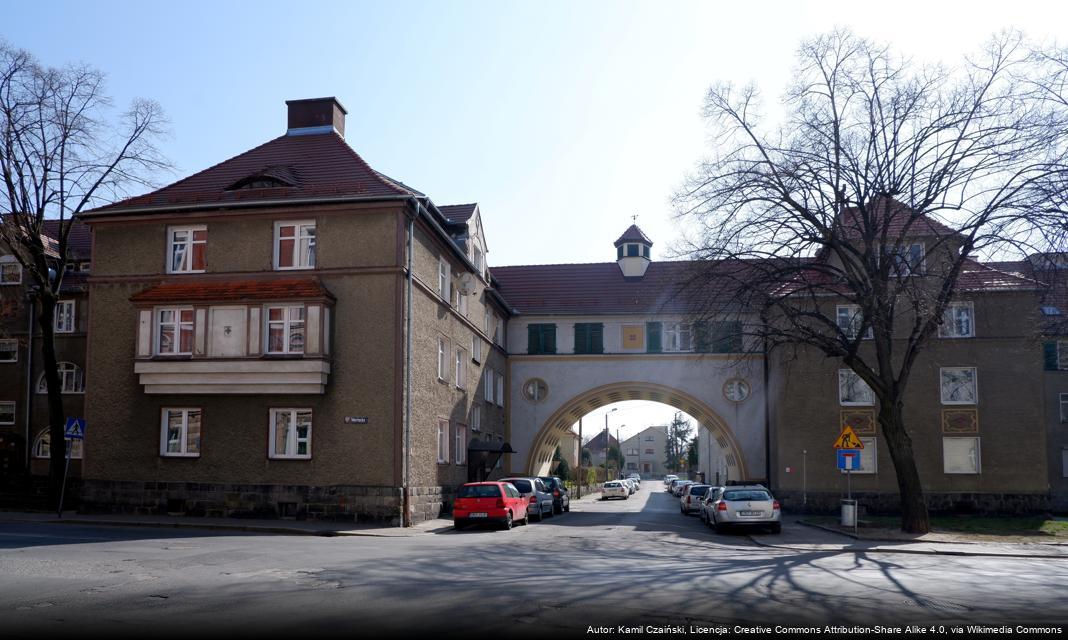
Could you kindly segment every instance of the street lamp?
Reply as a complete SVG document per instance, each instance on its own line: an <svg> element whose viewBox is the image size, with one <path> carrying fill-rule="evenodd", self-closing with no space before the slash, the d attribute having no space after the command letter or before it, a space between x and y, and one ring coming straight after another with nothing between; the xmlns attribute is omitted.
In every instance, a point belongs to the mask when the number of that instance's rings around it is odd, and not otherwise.
<svg viewBox="0 0 1068 640"><path fill-rule="evenodd" d="M609 435L608 420L609 414L618 410L618 407L615 407L605 413L605 428L604 465L605 482L608 482L608 459L609 441L610 433Z"/></svg>

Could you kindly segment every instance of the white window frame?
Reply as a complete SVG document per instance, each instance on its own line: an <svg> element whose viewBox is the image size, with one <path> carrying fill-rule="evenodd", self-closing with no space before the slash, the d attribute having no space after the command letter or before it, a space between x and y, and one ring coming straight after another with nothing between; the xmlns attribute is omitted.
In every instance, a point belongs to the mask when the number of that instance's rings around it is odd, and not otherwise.
<svg viewBox="0 0 1068 640"><path fill-rule="evenodd" d="M1060 393L1058 397L1059 401L1060 417L1060 423L1068 423L1068 393Z"/></svg>
<svg viewBox="0 0 1068 640"><path fill-rule="evenodd" d="M274 223L274 259L273 266L275 270L306 270L315 268L317 259L317 236L315 220L298 220L296 221L278 221ZM294 227L293 244L291 259L293 266L282 266L281 262L282 252L281 246L282 240L281 231L283 227ZM306 259L301 261L302 256Z"/></svg>
<svg viewBox="0 0 1068 640"><path fill-rule="evenodd" d="M504 375L495 372L496 384L496 404L500 407L504 407Z"/></svg>
<svg viewBox="0 0 1068 640"><path fill-rule="evenodd" d="M455 458L455 464L460 465L466 464L466 426L462 424L458 424L455 430L455 437L454 444L455 450L454 454Z"/></svg>
<svg viewBox="0 0 1068 640"><path fill-rule="evenodd" d="M263 335L264 339L263 349L265 354L278 355L303 355L308 333L306 307L300 303L296 305L267 305L264 309L263 317L264 325ZM279 350L271 350L271 333L272 325L276 326L280 325L283 332L283 348ZM294 347L292 341L293 329L299 324L302 329L302 342L299 349ZM283 310L283 316L282 320L271 320L271 310ZM299 319L292 317L299 310Z"/></svg>
<svg viewBox="0 0 1068 640"><path fill-rule="evenodd" d="M484 381L484 398L487 404L492 404L494 399L494 377L492 369L486 368L483 373Z"/></svg>
<svg viewBox="0 0 1068 640"><path fill-rule="evenodd" d="M448 353L448 349L445 338L439 337L437 341L438 345L438 356L437 379L441 382L447 382Z"/></svg>
<svg viewBox="0 0 1068 640"><path fill-rule="evenodd" d="M449 436L449 423L448 419L438 418L437 445L437 460L438 464L448 464L449 460L448 444Z"/></svg>
<svg viewBox="0 0 1068 640"><path fill-rule="evenodd" d="M191 355L195 346L195 308L191 306L180 306L176 307L157 307L154 311L153 354L168 356L175 355ZM162 329L165 324L174 327L173 351L166 352L162 351ZM183 326L187 326L194 336L189 351L181 351L181 336ZM163 312L174 312L174 321L166 323L162 321ZM192 319L188 321L181 321L181 315L184 310L192 313Z"/></svg>
<svg viewBox="0 0 1068 640"><path fill-rule="evenodd" d="M48 428L40 431L34 439L31 454L33 459L48 459L50 456L50 442L49 445L49 452L43 451L44 440L46 436L50 439L50 433ZM70 440L64 439L65 444L69 444L71 448L69 457L73 460L78 459L83 459L83 440Z"/></svg>
<svg viewBox="0 0 1068 640"><path fill-rule="evenodd" d="M916 274L923 275L926 271L926 250L925 243L921 242L914 242L897 247L897 251L890 255L894 261L895 270L899 270L901 275L905 276ZM915 271L910 260L913 247L919 247L919 258L916 265L918 267ZM899 265L905 265L901 269ZM900 252L904 249L904 253Z"/></svg>
<svg viewBox="0 0 1068 640"><path fill-rule="evenodd" d="M965 405L970 406L978 404L978 372L976 367L968 367L941 367L939 370L939 384L941 404L946 405ZM947 372L954 371L966 371L968 370L972 371L973 400L947 400L945 384L946 382L944 378Z"/></svg>
<svg viewBox="0 0 1068 640"><path fill-rule="evenodd" d="M443 257L439 258L438 281L437 291L439 296L448 303L450 302L451 290L451 268L448 261Z"/></svg>
<svg viewBox="0 0 1068 640"><path fill-rule="evenodd" d="M200 457L201 447L201 442L203 435L203 413L201 408L195 407L178 408L172 407L166 407L161 410L160 457L178 457L195 458ZM169 441L168 437L169 419L172 413L179 413L181 417L179 436L180 451L175 452L169 451ZM190 451L189 434L189 418L192 413L199 414L201 431L197 438L195 451Z"/></svg>
<svg viewBox="0 0 1068 640"><path fill-rule="evenodd" d="M473 249L472 261L480 277L483 277L484 269L484 255L480 248L474 244Z"/></svg>
<svg viewBox="0 0 1068 640"><path fill-rule="evenodd" d="M12 357L10 358L4 358L0 357L0 363L18 363L19 343L17 339L4 339L0 341L0 345L7 347L12 347L9 349L5 348L0 350L0 354L10 353Z"/></svg>
<svg viewBox="0 0 1068 640"><path fill-rule="evenodd" d="M841 406L874 406L875 402L875 397L871 388L856 372L851 369L838 369L839 402ZM858 395L861 399L851 400L847 400L844 393L851 381L853 383L854 391L859 391ZM865 389L868 400L864 399L864 391ZM859 389L855 386L858 384L863 386Z"/></svg>
<svg viewBox="0 0 1068 640"><path fill-rule="evenodd" d="M308 407L300 408L284 407L286 408L270 408L269 413L269 430L268 455L269 459L282 459L305 460L312 459L312 440L314 420L314 410ZM281 414L288 414L290 422L287 428L286 449L285 453L276 453L276 431L277 417ZM305 438L298 438L297 427L298 416L303 413L310 414L307 433ZM306 454L298 453L300 443L306 443Z"/></svg>
<svg viewBox="0 0 1068 640"><path fill-rule="evenodd" d="M15 401L0 401L0 425L12 425L16 424L17 410L17 406ZM7 408L10 408L10 421L4 420L2 416L7 412Z"/></svg>
<svg viewBox="0 0 1068 640"><path fill-rule="evenodd" d="M466 389L467 354L465 350L458 347L455 351L455 386L459 389Z"/></svg>
<svg viewBox="0 0 1068 640"><path fill-rule="evenodd" d="M977 475L981 474L981 439L977 436L969 437L943 437L943 465L945 474L950 474ZM975 455L974 466L974 470L950 470L948 466L947 453L947 445L951 442L956 446L966 441L974 441L975 445L974 449Z"/></svg>
<svg viewBox="0 0 1068 640"><path fill-rule="evenodd" d="M662 351L667 352L674 352L681 353L694 351L693 329L692 323L684 322L662 322Z"/></svg>
<svg viewBox="0 0 1068 640"><path fill-rule="evenodd" d="M61 381L61 393L65 395L74 394L84 394L85 389L84 370L75 363L65 361L57 362L58 373ZM47 394L47 383L43 372L39 375L37 390L38 394Z"/></svg>
<svg viewBox="0 0 1068 640"><path fill-rule="evenodd" d="M850 340L856 339L860 325L863 319L861 310L859 305L847 304L845 305L836 305L836 324L841 332ZM873 329L870 325L861 340L868 340L873 339ZM846 324L843 326L843 312L847 312L850 315L846 319Z"/></svg>
<svg viewBox="0 0 1068 640"><path fill-rule="evenodd" d="M975 321L974 304L970 301L965 302L955 302L947 305L943 318L943 322L939 325L938 334L940 338L958 339L959 338L970 338L975 337ZM959 333L957 322L959 310L967 309L968 319L968 333Z"/></svg>
<svg viewBox="0 0 1068 640"><path fill-rule="evenodd" d="M22 284L22 267L15 257L10 255L0 256L0 286L15 286ZM10 275L4 275L14 273L14 278Z"/></svg>
<svg viewBox="0 0 1068 640"><path fill-rule="evenodd" d="M488 336L492 335L491 331L492 313L488 308L484 312L484 333Z"/></svg>
<svg viewBox="0 0 1068 640"><path fill-rule="evenodd" d="M474 333L472 336L471 344L472 362L481 363L482 359L482 338Z"/></svg>
<svg viewBox="0 0 1068 640"><path fill-rule="evenodd" d="M205 260L205 266L207 261L206 247L207 239L200 241L194 239L195 232L202 231L207 232L207 225L191 225L187 226L169 226L166 231L167 235L167 273L179 274L184 273L203 273L207 269L193 269L193 250L196 244L204 244ZM179 244L186 245L182 258L183 263L187 268L175 268L174 262L175 250ZM188 232L188 240L179 243L175 239L175 233Z"/></svg>
<svg viewBox="0 0 1068 640"><path fill-rule="evenodd" d="M477 404L473 404L471 409L470 424L472 432L481 432L481 405Z"/></svg>
<svg viewBox="0 0 1068 640"><path fill-rule="evenodd" d="M495 313L492 314L493 329L492 340L495 345L503 345L503 328L501 318Z"/></svg>
<svg viewBox="0 0 1068 640"><path fill-rule="evenodd" d="M852 469L849 473L856 474L860 474L873 475L878 473L877 437L859 437L860 442L864 445L863 449L858 450L860 458L858 462L860 466L858 469ZM840 473L845 474L847 470L840 470Z"/></svg>
<svg viewBox="0 0 1068 640"><path fill-rule="evenodd" d="M55 333L74 333L76 326L75 317L76 305L75 300L67 299L57 301L55 306L53 326Z"/></svg>

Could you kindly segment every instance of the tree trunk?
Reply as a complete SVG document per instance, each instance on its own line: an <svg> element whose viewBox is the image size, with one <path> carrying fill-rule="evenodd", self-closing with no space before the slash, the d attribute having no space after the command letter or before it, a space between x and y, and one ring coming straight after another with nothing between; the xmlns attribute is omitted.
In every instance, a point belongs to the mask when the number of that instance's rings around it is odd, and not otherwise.
<svg viewBox="0 0 1068 640"><path fill-rule="evenodd" d="M901 402L899 397L880 405L879 420L896 472L902 509L902 531L909 533L927 533L930 529L927 509L924 497L924 493L915 459L911 440L905 428L901 407Z"/></svg>
<svg viewBox="0 0 1068 640"><path fill-rule="evenodd" d="M42 366L47 387L48 418L50 442L49 481L49 499L54 504L58 504L64 478L64 472L66 461L66 442L64 438L65 419L62 394L62 382L59 376L54 340L54 319L56 302L54 297L43 295L39 298L41 306L38 322L41 330L41 342Z"/></svg>

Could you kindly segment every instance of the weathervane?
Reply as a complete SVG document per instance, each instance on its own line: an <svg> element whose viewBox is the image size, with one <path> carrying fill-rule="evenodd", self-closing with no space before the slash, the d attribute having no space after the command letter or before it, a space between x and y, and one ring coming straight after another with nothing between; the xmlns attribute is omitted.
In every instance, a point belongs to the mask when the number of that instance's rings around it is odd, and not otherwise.
<svg viewBox="0 0 1068 640"><path fill-rule="evenodd" d="M639 214L635 214L631 216L633 222L636 223L636 222L638 215Z"/></svg>

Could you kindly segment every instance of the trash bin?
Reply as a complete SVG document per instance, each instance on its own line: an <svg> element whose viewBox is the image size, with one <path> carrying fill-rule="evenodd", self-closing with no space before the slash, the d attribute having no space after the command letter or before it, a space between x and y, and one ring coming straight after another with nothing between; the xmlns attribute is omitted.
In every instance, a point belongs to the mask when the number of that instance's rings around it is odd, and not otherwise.
<svg viewBox="0 0 1068 640"><path fill-rule="evenodd" d="M857 500L851 499L841 499L841 525L844 527L856 528L857 506Z"/></svg>

